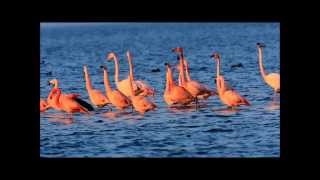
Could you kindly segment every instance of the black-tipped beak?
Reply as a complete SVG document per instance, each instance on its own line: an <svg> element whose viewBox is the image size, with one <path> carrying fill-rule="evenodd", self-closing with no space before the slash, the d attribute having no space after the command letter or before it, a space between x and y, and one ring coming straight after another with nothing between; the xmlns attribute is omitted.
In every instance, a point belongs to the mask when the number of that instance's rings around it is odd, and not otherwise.
<svg viewBox="0 0 320 180"><path fill-rule="evenodd" d="M105 66L101 65L100 68L104 69L104 67Z"/></svg>
<svg viewBox="0 0 320 180"><path fill-rule="evenodd" d="M175 52L176 48L174 48L170 51Z"/></svg>
<svg viewBox="0 0 320 180"><path fill-rule="evenodd" d="M214 54L210 55L210 58L213 58L214 56Z"/></svg>

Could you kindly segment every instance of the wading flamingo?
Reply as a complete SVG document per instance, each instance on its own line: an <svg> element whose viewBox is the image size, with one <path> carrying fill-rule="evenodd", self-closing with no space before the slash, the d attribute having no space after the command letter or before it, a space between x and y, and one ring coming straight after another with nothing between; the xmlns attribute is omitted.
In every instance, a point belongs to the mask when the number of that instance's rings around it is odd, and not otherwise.
<svg viewBox="0 0 320 180"><path fill-rule="evenodd" d="M52 89L53 97L53 101L55 101L55 102L61 110L67 112L67 113L71 113L80 112L89 113L89 110L83 106L78 102L76 97L65 96L61 96L61 90L58 88L54 88Z"/></svg>
<svg viewBox="0 0 320 180"><path fill-rule="evenodd" d="M128 78L120 81L119 78L119 61L117 55L113 52L112 52L107 55L107 60L112 61L110 60L114 60L115 66L115 74L114 79L115 77L115 83L118 90L123 94L128 97L131 94L129 86L129 80L130 76L129 74ZM142 90L138 88L136 84L134 82L133 87L134 91L136 95L141 93L142 91Z"/></svg>
<svg viewBox="0 0 320 180"><path fill-rule="evenodd" d="M86 84L86 88L89 95L89 97L92 103L93 104L98 107L102 107L108 104L109 102L108 98L99 90L95 89L93 89L90 78L87 67L85 64L83 67L84 73Z"/></svg>
<svg viewBox="0 0 320 180"><path fill-rule="evenodd" d="M118 90L112 90L109 80L108 73L106 66L101 66L99 67L103 68L104 74L104 82L106 93L107 98L108 98L110 103L116 107L117 109L121 110L130 106L131 106L131 100ZM129 89L130 91L130 88Z"/></svg>
<svg viewBox="0 0 320 180"><path fill-rule="evenodd" d="M129 76L131 79L132 84L136 86L136 87L142 91L142 92L137 95L143 96L147 96L151 95L153 96L155 95L155 91L154 88L150 87L147 83L141 80L135 80L134 77L133 65L132 61L132 57L130 51L126 51L128 52L126 53L129 65L129 69L130 71Z"/></svg>
<svg viewBox="0 0 320 180"><path fill-rule="evenodd" d="M152 102L150 101L145 97L141 95L135 95L135 93L134 93L131 81L131 78L129 78L130 84L129 82L129 86L131 93L130 97L131 99L132 104L135 110L142 114L150 110L154 110L157 106Z"/></svg>
<svg viewBox="0 0 320 180"><path fill-rule="evenodd" d="M217 73L216 82L218 94L220 98L221 101L229 107L233 108L236 106L242 105L246 105L249 106L250 104L245 98L240 96L235 90L229 88L229 89L226 88L224 78L221 74L220 76L220 63L221 61L220 56L218 53L214 53L214 54L209 57L211 57L215 59L217 63Z"/></svg>
<svg viewBox="0 0 320 180"><path fill-rule="evenodd" d="M50 107L47 102L43 99L40 98L40 112L43 112L50 108Z"/></svg>
<svg viewBox="0 0 320 180"><path fill-rule="evenodd" d="M192 81L190 77L188 64L185 58L184 59L183 48L179 47L176 48L172 49L172 51L177 53L179 57L179 83L182 83L178 85L185 87L184 88L196 99L196 105L199 98L200 99L206 99L210 96L215 94L211 91L204 85L198 82L198 81L193 80ZM186 64L186 78L184 72L184 67Z"/></svg>
<svg viewBox="0 0 320 180"><path fill-rule="evenodd" d="M58 85L58 81L57 79L53 79L48 82L49 85L54 85L53 89L52 89L48 96L47 101L47 102L49 105L51 107L57 110L63 111L62 106L61 107L62 102L54 100L54 92L53 90L55 89L59 89ZM86 108L87 110L92 111L94 110L92 106L90 104L83 100L79 98L81 96L78 94L61 94L60 97L60 99L67 98L68 98L72 99L76 101L82 106ZM54 91L56 92L57 92L56 90ZM61 93L61 89L60 92Z"/></svg>
<svg viewBox="0 0 320 180"><path fill-rule="evenodd" d="M164 94L164 99L165 101L168 105L179 104L185 105L190 103L195 100L194 99L192 95L183 87L176 85L173 79L172 71L170 65L167 63L165 63L167 71L166 74L166 86Z"/></svg>
<svg viewBox="0 0 320 180"><path fill-rule="evenodd" d="M265 47L265 45L261 43L257 43L258 53L259 66L261 74L264 80L269 86L273 88L275 93L280 93L280 74L276 73L270 73L268 75L264 68L262 60L263 59L262 55L263 47Z"/></svg>

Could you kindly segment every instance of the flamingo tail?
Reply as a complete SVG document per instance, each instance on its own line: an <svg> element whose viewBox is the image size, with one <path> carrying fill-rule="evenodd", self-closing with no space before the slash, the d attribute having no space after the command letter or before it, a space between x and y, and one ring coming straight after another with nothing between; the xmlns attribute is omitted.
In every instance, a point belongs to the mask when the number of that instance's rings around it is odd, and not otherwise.
<svg viewBox="0 0 320 180"><path fill-rule="evenodd" d="M88 111L94 111L94 108L91 106L93 105L91 105L85 101L81 99L77 98L74 99L83 107Z"/></svg>

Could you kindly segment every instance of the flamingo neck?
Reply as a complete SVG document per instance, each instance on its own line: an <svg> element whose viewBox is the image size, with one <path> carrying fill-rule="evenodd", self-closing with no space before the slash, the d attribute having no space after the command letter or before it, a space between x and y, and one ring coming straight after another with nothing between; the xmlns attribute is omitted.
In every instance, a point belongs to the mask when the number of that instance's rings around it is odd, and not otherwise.
<svg viewBox="0 0 320 180"><path fill-rule="evenodd" d="M262 52L262 48L258 48L258 54L259 64L260 72L263 78L265 79L266 75L266 72L264 68L263 64L262 60L263 62Z"/></svg>
<svg viewBox="0 0 320 180"><path fill-rule="evenodd" d="M182 61L184 61L183 57L183 53L180 53L180 61L179 59L180 63L179 70L179 75L181 79L181 84L184 85L185 83L184 68L184 62Z"/></svg>
<svg viewBox="0 0 320 180"><path fill-rule="evenodd" d="M220 75L220 58L218 58L217 61L217 73L216 77L219 77Z"/></svg>
<svg viewBox="0 0 320 180"><path fill-rule="evenodd" d="M175 84L173 78L172 71L170 67L168 69L168 74L169 88L172 88Z"/></svg>
<svg viewBox="0 0 320 180"><path fill-rule="evenodd" d="M189 69L189 66L187 60L184 59L184 60L186 66L185 71L186 75L186 79L187 81L191 81Z"/></svg>
<svg viewBox="0 0 320 180"><path fill-rule="evenodd" d="M84 71L85 75L86 87L87 90L91 90L92 88L92 86L89 74L88 74L87 70Z"/></svg>
<svg viewBox="0 0 320 180"><path fill-rule="evenodd" d="M166 84L165 91L170 91L170 84L168 72L168 68L167 70L166 75Z"/></svg>
<svg viewBox="0 0 320 180"><path fill-rule="evenodd" d="M136 96L135 95L133 88L132 81L131 77L129 77L129 85L131 96L132 97Z"/></svg>
<svg viewBox="0 0 320 180"><path fill-rule="evenodd" d="M221 92L225 92L225 82L223 76L220 76L219 78L220 80Z"/></svg>
<svg viewBox="0 0 320 180"><path fill-rule="evenodd" d="M134 77L133 66L131 55L130 54L126 57L128 57L129 69L129 75L132 81L134 81Z"/></svg>
<svg viewBox="0 0 320 180"><path fill-rule="evenodd" d="M53 94L56 93L57 93L57 94L53 96L53 99L57 106L61 108L61 105L59 100L61 95L61 90L58 88L54 88L53 90Z"/></svg>
<svg viewBox="0 0 320 180"><path fill-rule="evenodd" d="M104 83L106 91L106 94L110 94L108 93L112 92L112 90L109 80L108 73L106 69L104 69Z"/></svg>
<svg viewBox="0 0 320 180"><path fill-rule="evenodd" d="M115 66L115 82L118 83L119 81L119 63L118 58L115 54L114 58Z"/></svg>

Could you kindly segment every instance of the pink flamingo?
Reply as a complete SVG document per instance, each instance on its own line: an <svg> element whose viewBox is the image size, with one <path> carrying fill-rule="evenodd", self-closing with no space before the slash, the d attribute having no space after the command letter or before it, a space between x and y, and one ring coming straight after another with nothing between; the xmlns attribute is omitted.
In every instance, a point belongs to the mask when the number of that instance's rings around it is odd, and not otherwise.
<svg viewBox="0 0 320 180"><path fill-rule="evenodd" d="M127 107L131 106L131 102L130 99L118 90L112 90L109 80L108 73L106 66L100 66L104 71L104 81L106 93L106 95L108 98L111 104L115 106L117 109L122 110ZM130 91L130 88L129 89Z"/></svg>
<svg viewBox="0 0 320 180"><path fill-rule="evenodd" d="M242 105L246 105L249 106L250 104L245 98L240 96L235 90L229 88L229 89L226 88L225 83L224 77L221 75L220 74L220 63L221 61L220 56L217 52L210 56L215 59L217 63L217 73L216 82L218 93L219 96L221 101L228 106L233 108L236 106Z"/></svg>
<svg viewBox="0 0 320 180"><path fill-rule="evenodd" d="M129 65L129 71L130 69L129 77L131 78L132 86L136 86L138 90L143 91L137 95L144 96L150 96L150 95L154 96L155 94L155 90L145 82L141 80L135 80L134 77L133 65L132 61L132 57L130 51L126 51L128 52L126 53Z"/></svg>
<svg viewBox="0 0 320 180"><path fill-rule="evenodd" d="M168 105L179 104L185 105L190 103L195 100L194 99L193 97L184 87L176 85L173 79L172 71L170 65L167 63L165 63L167 69L166 76L166 86L164 94L164 99L165 101Z"/></svg>
<svg viewBox="0 0 320 180"><path fill-rule="evenodd" d="M211 96L215 94L204 85L195 80L191 80L190 76L188 63L184 57L183 50L183 48L179 47L176 48L175 47L172 51L177 53L179 56L179 85L184 87L195 99L197 104L198 99L206 99ZM184 69L184 65L186 65L186 76L185 78Z"/></svg>

